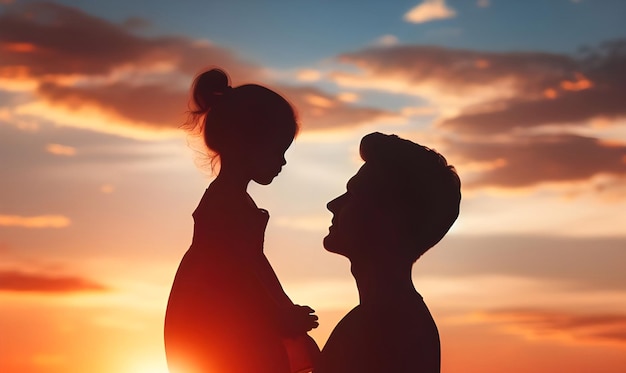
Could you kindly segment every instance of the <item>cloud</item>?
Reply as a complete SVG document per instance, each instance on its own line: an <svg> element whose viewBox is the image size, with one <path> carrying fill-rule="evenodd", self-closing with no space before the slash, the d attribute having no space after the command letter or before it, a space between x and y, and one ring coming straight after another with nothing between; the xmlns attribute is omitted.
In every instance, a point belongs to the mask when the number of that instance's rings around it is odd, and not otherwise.
<svg viewBox="0 0 626 373"><path fill-rule="evenodd" d="M626 347L626 314L581 314L563 312L528 309L514 309L512 310L497 310L483 313L478 317L487 321L499 324L507 331L523 335L530 338L537 339L552 338L563 339L569 342L580 343L611 344Z"/></svg>
<svg viewBox="0 0 626 373"><path fill-rule="evenodd" d="M71 223L70 219L61 215L48 215L32 216L28 217L15 215L0 215L0 227L9 227L32 228L63 228L68 227Z"/></svg>
<svg viewBox="0 0 626 373"><path fill-rule="evenodd" d="M15 270L0 270L0 291L19 292L63 293L90 291L102 291L107 290L106 286L81 277L72 276L52 275L40 273L28 273Z"/></svg>
<svg viewBox="0 0 626 373"><path fill-rule="evenodd" d="M53 83L44 83L40 85L37 92L45 100L54 106L61 107L71 110L83 107L97 108L114 116L128 121L139 126L150 126L157 129L163 129L167 128L174 129L181 125L185 117L184 113L186 109L187 95L186 91L157 84L133 85L120 82L110 84L86 86L66 86Z"/></svg>
<svg viewBox="0 0 626 373"><path fill-rule="evenodd" d="M503 103L502 107L478 112L467 112L455 117L443 120L441 126L450 130L485 134L557 124L558 125L565 125L588 122L595 118L614 119L626 116L626 107L623 103L623 98L626 94L626 85L612 84L603 85L597 88L577 89L571 88L581 86L578 82L563 81L560 86L565 88L561 94L551 88L546 91L546 98L533 100L513 99Z"/></svg>
<svg viewBox="0 0 626 373"><path fill-rule="evenodd" d="M488 223L479 235L476 229L469 234L451 234L416 263L416 275L429 277L442 276L446 278L471 278L483 276L508 276L518 278L532 279L542 286L555 286L559 293L567 292L572 294L572 299L582 300L584 294L600 297L607 292L614 295L607 297L606 303L614 308L618 303L615 298L615 292L624 292L624 285L626 278L622 263L626 260L626 237L615 234L603 238L595 236L589 237L571 236L578 227L570 223L569 232L538 234L484 234L492 225L502 224L500 210L505 209L515 210L510 214L518 216L518 221L524 221L533 218L525 215L521 208L515 209L509 204L496 203L473 205L469 202L464 205L464 212L468 215L478 210L483 212ZM545 221L548 226L550 218L535 217L536 220ZM554 214L553 219L568 224L565 220ZM585 216L579 214L572 221L584 220ZM565 299L556 299L555 303L565 304ZM516 223L515 217L503 221ZM458 223L465 224L462 215Z"/></svg>
<svg viewBox="0 0 626 373"><path fill-rule="evenodd" d="M425 0L407 12L404 16L404 20L411 23L423 23L431 21L452 18L456 16L456 11L445 4L445 0Z"/></svg>
<svg viewBox="0 0 626 373"><path fill-rule="evenodd" d="M81 87L70 87L45 82L39 88L38 93L56 107L66 109L65 116L78 109L90 108L101 111L120 121L126 121L126 127L150 128L152 130L176 130L184 120L187 97L187 93L158 85L149 85L135 86L119 83L103 86ZM391 118L395 116L392 112L380 109L352 105L350 98L355 97L342 94L332 95L313 87L276 85L272 87L285 96L297 108L304 131L356 126L384 118ZM107 131L106 127L100 130ZM112 129L110 124L107 129Z"/></svg>
<svg viewBox="0 0 626 373"><path fill-rule="evenodd" d="M23 75L40 78L63 75L107 75L116 69L131 65L137 68L165 66L190 74L196 73L199 61L210 61L215 64L228 68L238 77L250 76L256 68L241 61L228 50L206 42L202 43L186 37L168 36L150 38L137 36L129 32L124 25L115 24L100 18L92 16L78 9L58 4L38 2L20 5L9 6L0 17L0 43L3 58L0 67L4 77L11 77L11 72L17 67L24 67ZM81 34L80 38L70 37Z"/></svg>
<svg viewBox="0 0 626 373"><path fill-rule="evenodd" d="M299 81L306 82L312 82L320 80L323 74L319 71L314 69L303 69L299 71L298 71L296 76Z"/></svg>
<svg viewBox="0 0 626 373"><path fill-rule="evenodd" d="M352 102L357 102L359 99L359 95L353 92L342 92L337 95L337 98L342 101L345 102L351 103Z"/></svg>
<svg viewBox="0 0 626 373"><path fill-rule="evenodd" d="M22 117L45 119L59 125L66 125L137 138L152 138L156 136L169 136L185 121L189 86L194 75L208 63L225 69L233 79L232 85L259 82L271 86L262 67L245 61L228 49L204 40L197 40L182 36L165 36L147 37L134 34L132 30L137 27L145 27L147 20L132 18L120 24L90 15L78 9L56 3L33 3L10 5L0 18L0 78L6 85L22 91L32 91L35 101L13 105L5 115L15 121ZM348 126L378 119L385 111L350 105L337 96L330 95L310 87L285 87L278 85L277 89L288 93L288 99L300 105L304 130ZM332 101L326 108L319 108L308 99L313 95ZM315 71L303 71L300 77L306 81L316 80Z"/></svg>
<svg viewBox="0 0 626 373"><path fill-rule="evenodd" d="M535 52L488 52L446 48L433 46L403 45L387 47L373 47L340 55L339 61L360 67L361 73L337 72L331 75L339 85L360 88L372 88L421 96L440 104L448 104L452 98L458 105L458 112L442 120L441 126L452 131L487 134L555 124L562 125L585 123L597 118L612 119L626 116L626 108L622 103L626 88L626 40L619 40L599 45L576 57L562 54Z"/></svg>
<svg viewBox="0 0 626 373"><path fill-rule="evenodd" d="M539 52L489 52L431 46L411 45L398 45L383 47L372 47L338 56L338 61L356 66L361 69L361 73L334 73L335 80L341 84L377 82L383 79L389 82L405 82L407 93L411 93L411 88L419 90L420 86L431 84L445 94L464 95L472 91L477 91L494 84L510 87L516 92L538 97L546 87L555 85L566 79L573 78L578 66L576 60L567 55ZM371 88L385 89L372 84Z"/></svg>
<svg viewBox="0 0 626 373"><path fill-rule="evenodd" d="M331 95L313 87L280 86L276 89L287 98L297 109L304 130L329 130L339 128L353 127L378 120L391 119L397 119L399 116L392 112L381 109L351 105L351 100L355 96L345 94Z"/></svg>
<svg viewBox="0 0 626 373"><path fill-rule="evenodd" d="M517 136L510 141L496 142L465 142L461 141L450 143L446 154L462 162L490 165L482 170L477 178L465 184L466 187L486 186L507 187L525 187L545 182L565 182L586 180L598 174L626 175L626 144L611 144L593 138L575 135L562 134L554 135Z"/></svg>
<svg viewBox="0 0 626 373"><path fill-rule="evenodd" d="M88 127L90 119L106 117L111 124L108 132L124 132L115 128L120 123L145 129L177 128L184 119L188 94L187 89L193 75L207 63L223 67L238 81L248 81L262 76L261 69L240 59L229 50L206 41L200 41L181 36L144 37L133 34L127 24L116 24L71 7L52 3L30 3L10 5L0 16L0 78L11 85L29 88L33 86L37 102L14 106L14 113L41 117L58 122L69 116L67 110ZM48 106L48 110L29 112L29 106L39 107ZM78 39L72 35L82 35Z"/></svg>
<svg viewBox="0 0 626 373"><path fill-rule="evenodd" d="M46 151L51 154L62 156L72 156L76 155L76 150L74 147L57 144L51 143L53 144L48 144L46 147Z"/></svg>
<svg viewBox="0 0 626 373"><path fill-rule="evenodd" d="M391 46L396 45L400 42L396 36L389 34L387 34L375 39L373 44L377 46Z"/></svg>
<svg viewBox="0 0 626 373"><path fill-rule="evenodd" d="M358 68L357 72L337 71L329 75L338 85L356 90L374 89L392 93L413 95L427 100L427 107L434 107L435 127L439 136L451 139L446 153L457 163L474 167L477 175L465 181L464 186L517 188L537 185L547 182L564 182L588 180L602 174L625 176L625 144L618 141L611 144L592 137L598 132L596 124L601 121L608 126L616 126L622 118L626 118L626 106L622 104L626 93L626 39L603 43L575 55L538 52L491 52L416 45L400 45L384 47L370 47L338 56L339 61ZM406 107L404 113L411 113Z"/></svg>
<svg viewBox="0 0 626 373"><path fill-rule="evenodd" d="M115 187L113 185L109 184L105 184L100 187L100 191L104 194L110 194L114 192L115 191Z"/></svg>

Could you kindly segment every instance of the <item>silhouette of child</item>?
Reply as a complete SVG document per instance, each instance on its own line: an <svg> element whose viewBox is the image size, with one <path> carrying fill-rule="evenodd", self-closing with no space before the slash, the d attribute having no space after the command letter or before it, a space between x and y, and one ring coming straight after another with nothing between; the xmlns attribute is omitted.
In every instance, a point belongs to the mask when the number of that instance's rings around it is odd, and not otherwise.
<svg viewBox="0 0 626 373"><path fill-rule="evenodd" d="M165 318L165 346L168 365L172 373L201 373L208 372L231 373L290 373L312 371L312 363L319 349L307 332L319 325L311 307L294 305L285 293L263 251L264 235L269 216L267 210L259 209L246 191L250 180L266 186L270 184L286 163L284 154L291 144L298 130L294 109L285 99L275 92L262 86L249 84L232 88L225 72L219 69L212 69L197 76L192 87L192 111L188 129L201 131L206 145L219 159L219 172L204 194L193 216L195 222L192 245L182 259L172 286Z"/></svg>

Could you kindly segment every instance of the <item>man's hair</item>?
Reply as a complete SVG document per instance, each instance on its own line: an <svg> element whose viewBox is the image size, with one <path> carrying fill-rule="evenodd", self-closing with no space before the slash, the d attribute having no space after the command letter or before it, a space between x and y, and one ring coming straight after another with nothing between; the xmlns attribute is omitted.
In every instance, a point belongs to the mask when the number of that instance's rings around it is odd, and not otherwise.
<svg viewBox="0 0 626 373"><path fill-rule="evenodd" d="M392 212L391 217L410 238L410 255L415 261L425 252L436 244L443 238L459 215L459 207L461 198L460 179L453 166L448 164L445 158L436 151L397 136L375 132L364 136L360 145L360 155L367 165L374 167L383 174L386 193L389 198L385 198Z"/></svg>

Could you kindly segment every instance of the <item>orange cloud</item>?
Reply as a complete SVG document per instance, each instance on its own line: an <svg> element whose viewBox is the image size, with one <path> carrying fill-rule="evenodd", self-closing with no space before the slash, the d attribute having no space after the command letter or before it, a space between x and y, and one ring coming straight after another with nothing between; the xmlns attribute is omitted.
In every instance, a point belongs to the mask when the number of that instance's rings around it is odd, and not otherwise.
<svg viewBox="0 0 626 373"><path fill-rule="evenodd" d="M425 0L407 12L404 16L404 20L411 23L423 23L431 21L452 18L456 16L456 11L445 4L445 0Z"/></svg>
<svg viewBox="0 0 626 373"><path fill-rule="evenodd" d="M330 100L322 96L313 95L311 94L312 95L307 95L305 98L308 103L314 106L322 108L329 108L333 106L333 101Z"/></svg>
<svg viewBox="0 0 626 373"><path fill-rule="evenodd" d="M15 270L2 270L0 273L0 291L19 292L65 293L89 291L103 291L109 289L103 285L84 278L73 276L65 276L51 275L39 273L28 273Z"/></svg>
<svg viewBox="0 0 626 373"><path fill-rule="evenodd" d="M581 73L575 73L576 81L565 81L561 82L561 87L565 90L573 91L577 91L587 89L592 87L593 83L589 80Z"/></svg>
<svg viewBox="0 0 626 373"><path fill-rule="evenodd" d="M100 187L100 191L104 194L110 194L114 192L115 191L115 187L113 185L109 184L105 184Z"/></svg>
<svg viewBox="0 0 626 373"><path fill-rule="evenodd" d="M46 151L51 154L63 156L74 156L76 153L76 149L73 147L63 145L59 144L48 144L46 147Z"/></svg>
<svg viewBox="0 0 626 373"><path fill-rule="evenodd" d="M124 118L139 127L150 126L151 129L177 129L185 118L187 95L185 91L173 90L168 87L156 85L137 86L120 83L101 86L68 87L51 83L42 83L37 92L50 104L72 111L81 108L98 108L118 118ZM313 87L277 86L273 87L293 103L299 114L303 130L331 129L332 128L354 126L377 120L384 117L393 117L392 113L385 110L356 106L347 100L345 94L331 95Z"/></svg>
<svg viewBox="0 0 626 373"><path fill-rule="evenodd" d="M544 96L549 99L553 99L559 96L556 90L551 88L548 88L543 91Z"/></svg>
<svg viewBox="0 0 626 373"><path fill-rule="evenodd" d="M84 107L96 107L130 121L148 123L158 128L178 128L185 118L184 113L186 109L187 93L182 90L173 89L164 85L149 84L137 86L119 82L111 84L76 87L59 85L54 83L44 83L39 86L38 93L42 98L53 105L73 109Z"/></svg>
<svg viewBox="0 0 626 373"><path fill-rule="evenodd" d="M35 51L36 48L34 44L28 43L3 43L0 47L0 49L6 52L26 53Z"/></svg>
<svg viewBox="0 0 626 373"><path fill-rule="evenodd" d="M351 105L350 101L345 101L345 96L341 94L335 95L331 95L316 88L310 87L280 86L276 89L286 97L296 108L304 130L325 130L344 127L349 127L356 126L387 118L396 118L397 114L385 110Z"/></svg>
<svg viewBox="0 0 626 373"><path fill-rule="evenodd" d="M299 81L307 82L311 82L318 81L322 76L321 72L317 70L311 69L303 69L299 71L298 71L296 76Z"/></svg>
<svg viewBox="0 0 626 373"><path fill-rule="evenodd" d="M477 68L482 68L480 69L488 68L490 65L489 60L485 59L477 59L474 64Z"/></svg>
<svg viewBox="0 0 626 373"><path fill-rule="evenodd" d="M359 95L353 92L342 92L336 97L341 101L349 103L356 102L359 100Z"/></svg>
<svg viewBox="0 0 626 373"><path fill-rule="evenodd" d="M552 311L521 309L517 310L502 310L486 312L480 315L481 319L501 325L507 331L537 339L552 338L561 339L575 343L588 343L611 344L626 347L626 315L620 314L578 314Z"/></svg>
<svg viewBox="0 0 626 373"><path fill-rule="evenodd" d="M0 226L9 227L34 228L64 228L70 225L71 223L70 219L61 215L44 215L27 217L15 215L0 215Z"/></svg>

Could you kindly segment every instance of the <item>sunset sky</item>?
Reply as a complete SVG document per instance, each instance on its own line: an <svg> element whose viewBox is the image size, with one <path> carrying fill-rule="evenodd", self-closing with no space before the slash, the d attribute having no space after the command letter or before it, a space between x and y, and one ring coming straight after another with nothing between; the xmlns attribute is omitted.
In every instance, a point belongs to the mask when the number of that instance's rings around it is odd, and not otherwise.
<svg viewBox="0 0 626 373"><path fill-rule="evenodd" d="M189 86L195 74L209 66L220 66L230 74L234 85L253 82L269 86L286 96L297 108L302 131L286 155L288 164L270 186L251 185L250 192L258 204L271 212L265 251L293 302L314 307L322 325L312 333L321 347L340 318L359 301L347 259L324 251L321 243L332 218L325 203L344 192L346 181L359 169L358 144L361 136L374 131L393 133L439 150L457 168L463 183L462 213L448 236L414 265L414 280L439 326L442 343L442 373L461 373L621 373L626 372L626 11L626 2L619 0L537 0L259 1L77 0L42 2L0 0L0 372L8 373L167 373L161 330L168 294L179 260L191 243L192 213L212 176L200 144L177 128L185 119Z"/></svg>

